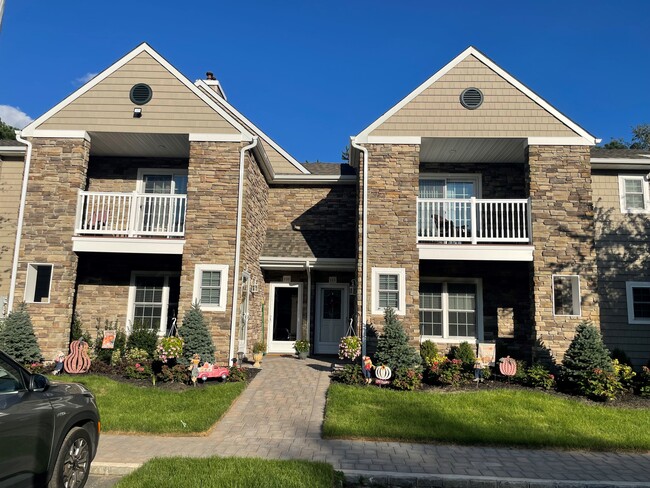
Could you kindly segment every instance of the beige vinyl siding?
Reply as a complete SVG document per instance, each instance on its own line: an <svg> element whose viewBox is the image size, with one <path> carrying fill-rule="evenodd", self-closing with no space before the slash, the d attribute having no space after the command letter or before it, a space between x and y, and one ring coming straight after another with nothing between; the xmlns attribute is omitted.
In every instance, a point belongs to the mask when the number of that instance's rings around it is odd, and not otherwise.
<svg viewBox="0 0 650 488"><path fill-rule="evenodd" d="M473 56L469 56L417 96L368 135L373 136L469 137L527 137L531 136L556 137L568 136L574 138L577 134L484 64ZM483 92L484 102L478 109L472 110L465 109L460 103L459 98L462 91L470 87L476 87Z"/></svg>
<svg viewBox="0 0 650 488"><path fill-rule="evenodd" d="M145 51L130 61L41 124L36 128L52 130L77 130L115 132L175 133L204 133L235 134L240 132L210 107ZM152 88L153 96L150 102L142 106L143 114L141 118L133 118L133 108L137 106L131 102L129 95L131 87L138 83L146 83Z"/></svg>
<svg viewBox="0 0 650 488"><path fill-rule="evenodd" d="M281 154L269 144L263 141L262 142L262 146L263 146L275 174L302 174L300 170L297 168L290 162Z"/></svg>
<svg viewBox="0 0 650 488"><path fill-rule="evenodd" d="M601 319L601 327L606 344L610 349L617 348L623 349L638 367L650 359L650 324L628 324L626 281L650 282L650 214L623 214L620 209L618 174L633 174L628 172L622 173L611 170L594 170L592 176L596 238L595 242L597 255Z"/></svg>
<svg viewBox="0 0 650 488"><path fill-rule="evenodd" d="M4 156L0 160L0 295L8 298L12 263L16 234L17 221L24 164L22 157Z"/></svg>

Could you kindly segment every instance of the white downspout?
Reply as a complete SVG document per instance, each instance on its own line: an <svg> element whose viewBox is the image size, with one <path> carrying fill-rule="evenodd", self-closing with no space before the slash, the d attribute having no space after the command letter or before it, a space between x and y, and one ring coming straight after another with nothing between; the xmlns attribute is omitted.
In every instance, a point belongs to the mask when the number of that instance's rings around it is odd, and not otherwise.
<svg viewBox="0 0 650 488"><path fill-rule="evenodd" d="M19 131L16 131L16 141L26 144L27 148L23 173L23 177L19 210L14 251L10 285L10 289L7 309L7 313L12 311L15 294L16 283L19 255L25 208L26 196L29 173L31 161L32 149L32 144L28 140L22 139Z"/></svg>
<svg viewBox="0 0 650 488"><path fill-rule="evenodd" d="M306 259L305 266L307 274L307 306L306 329L306 337L301 337L302 340L310 340L310 329L311 323L310 325L311 309L311 271L312 265L310 261Z"/></svg>
<svg viewBox="0 0 650 488"><path fill-rule="evenodd" d="M243 209L243 195L245 167L245 153L249 150L255 147L258 143L258 137L253 135L253 142L241 149L240 156L238 196L236 235L235 262L234 265L233 291L233 295L231 319L231 324L229 354L229 365L233 365L232 361L235 353L235 334L238 303L239 279L239 269L241 249L241 224Z"/></svg>
<svg viewBox="0 0 650 488"><path fill-rule="evenodd" d="M366 277L367 273L367 207L368 185L368 149L356 143L354 137L351 137L351 146L359 150L363 153L362 207L362 274L361 278L362 292L362 343L362 355L366 356L366 333L367 309L367 281Z"/></svg>

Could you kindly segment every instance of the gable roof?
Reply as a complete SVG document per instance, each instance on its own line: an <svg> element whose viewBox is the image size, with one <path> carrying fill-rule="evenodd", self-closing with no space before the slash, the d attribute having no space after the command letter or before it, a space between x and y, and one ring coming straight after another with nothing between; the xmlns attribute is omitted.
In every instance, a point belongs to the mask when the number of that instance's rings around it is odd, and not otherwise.
<svg viewBox="0 0 650 488"><path fill-rule="evenodd" d="M381 136L386 136L386 130L382 131L382 126L398 115L405 107L415 111L411 103L415 101L417 97L426 95L425 91L429 89L446 75L456 68L460 69L463 62L462 71L467 80L471 80L477 69L476 64L472 65L466 63L473 61L496 75L502 84L505 83L518 91L531 107L536 107L540 111L539 115L548 114L549 120L555 120L556 126L553 130L557 133L543 134L550 136L570 136L582 138L585 145L594 145L597 141L595 137L569 119L527 87L513 77L476 49L470 46L440 70L428 79L356 136L357 142L368 142L368 138L374 136L373 132L378 131ZM450 93L428 93L429 98L435 101L442 95L448 100ZM450 137L454 133L444 126L440 132L440 137ZM480 111L463 110L462 114L466 117L475 116ZM404 124L409 129L413 128L414 124ZM497 134L500 136L513 137L513 135L503 134ZM533 136L541 136L541 133L527 134ZM455 102L460 94L454 94ZM446 124L443 116L441 126ZM481 134L476 136L484 138L485 134ZM421 134L411 133L413 137ZM522 133L521 130L512 133ZM461 105L457 102L454 107ZM425 116L431 116L428 112ZM521 134L515 137L523 137Z"/></svg>
<svg viewBox="0 0 650 488"><path fill-rule="evenodd" d="M148 56L181 84L199 101L208 108L226 123L228 128L226 132L240 134L242 140L249 140L253 137L245 127L192 83L158 53L146 43L143 43L114 63L91 80L44 114L39 117L23 129L22 136L31 136L37 134L39 127L60 113L100 84L116 73L139 56ZM200 132L200 130L192 130L187 132Z"/></svg>

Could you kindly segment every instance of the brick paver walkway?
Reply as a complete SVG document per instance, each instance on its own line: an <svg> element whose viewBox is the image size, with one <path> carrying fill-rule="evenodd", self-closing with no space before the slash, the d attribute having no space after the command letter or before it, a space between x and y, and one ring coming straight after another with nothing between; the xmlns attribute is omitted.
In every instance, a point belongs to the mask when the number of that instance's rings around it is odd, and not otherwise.
<svg viewBox="0 0 650 488"><path fill-rule="evenodd" d="M650 453L599 453L576 451L533 450L509 448L496 448L342 440L322 440L320 434L331 363L312 359L304 361L288 357L266 357L262 370L209 435L202 437L162 437L103 434L95 464L112 463L141 463L154 456L204 456L217 455L287 459L296 458L329 462L337 469L352 473L382 475L399 473L416 476L420 474L442 475L448 479L520 480L602 482L621 487L626 483L650 485Z"/></svg>

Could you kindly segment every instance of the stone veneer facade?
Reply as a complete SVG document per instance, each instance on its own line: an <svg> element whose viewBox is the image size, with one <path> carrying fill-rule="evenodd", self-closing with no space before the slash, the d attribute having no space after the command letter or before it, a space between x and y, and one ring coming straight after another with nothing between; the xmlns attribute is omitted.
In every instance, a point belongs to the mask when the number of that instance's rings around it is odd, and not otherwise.
<svg viewBox="0 0 650 488"><path fill-rule="evenodd" d="M85 187L89 156L90 143L83 138L75 139L36 138L31 141L33 145L30 172L25 205L25 213L21 241L15 293L14 308L24 300L27 267L29 263L45 263L53 265L49 303L31 303L27 305L44 358L51 360L59 350L68 351L68 346L75 287L78 257L72 250L72 236L74 231L78 191Z"/></svg>
<svg viewBox="0 0 650 488"><path fill-rule="evenodd" d="M419 188L419 145L375 144L368 144L368 177L367 248L367 292L366 303L367 319L380 334L383 328L383 316L372 313L372 267L404 268L406 281L405 298L405 314L399 317L403 324L411 342L414 346L419 343L419 252L417 248L416 229L416 204ZM361 294L362 222L363 163L361 159L358 165L358 197L360 202L358 206L358 247L357 251L358 267L358 311L362 310Z"/></svg>
<svg viewBox="0 0 650 488"><path fill-rule="evenodd" d="M190 146L188 177L186 225L186 242L184 248L180 286L179 315L179 324L192 303L195 273L195 265L200 264L218 264L229 265L225 312L203 312L216 348L216 360L221 363L228 362L233 289L239 168L241 143L217 142L199 142L191 141Z"/></svg>
<svg viewBox="0 0 650 488"><path fill-rule="evenodd" d="M532 280L532 292L533 340L537 342L535 352L540 360L549 360L548 351L559 362L574 336L576 326L583 320L590 320L599 325L599 308L597 296L597 271L594 241L594 221L589 146L537 146L531 145L528 149L526 175L531 204L534 253ZM555 316L553 308L552 274L579 275L580 283L581 316Z"/></svg>

